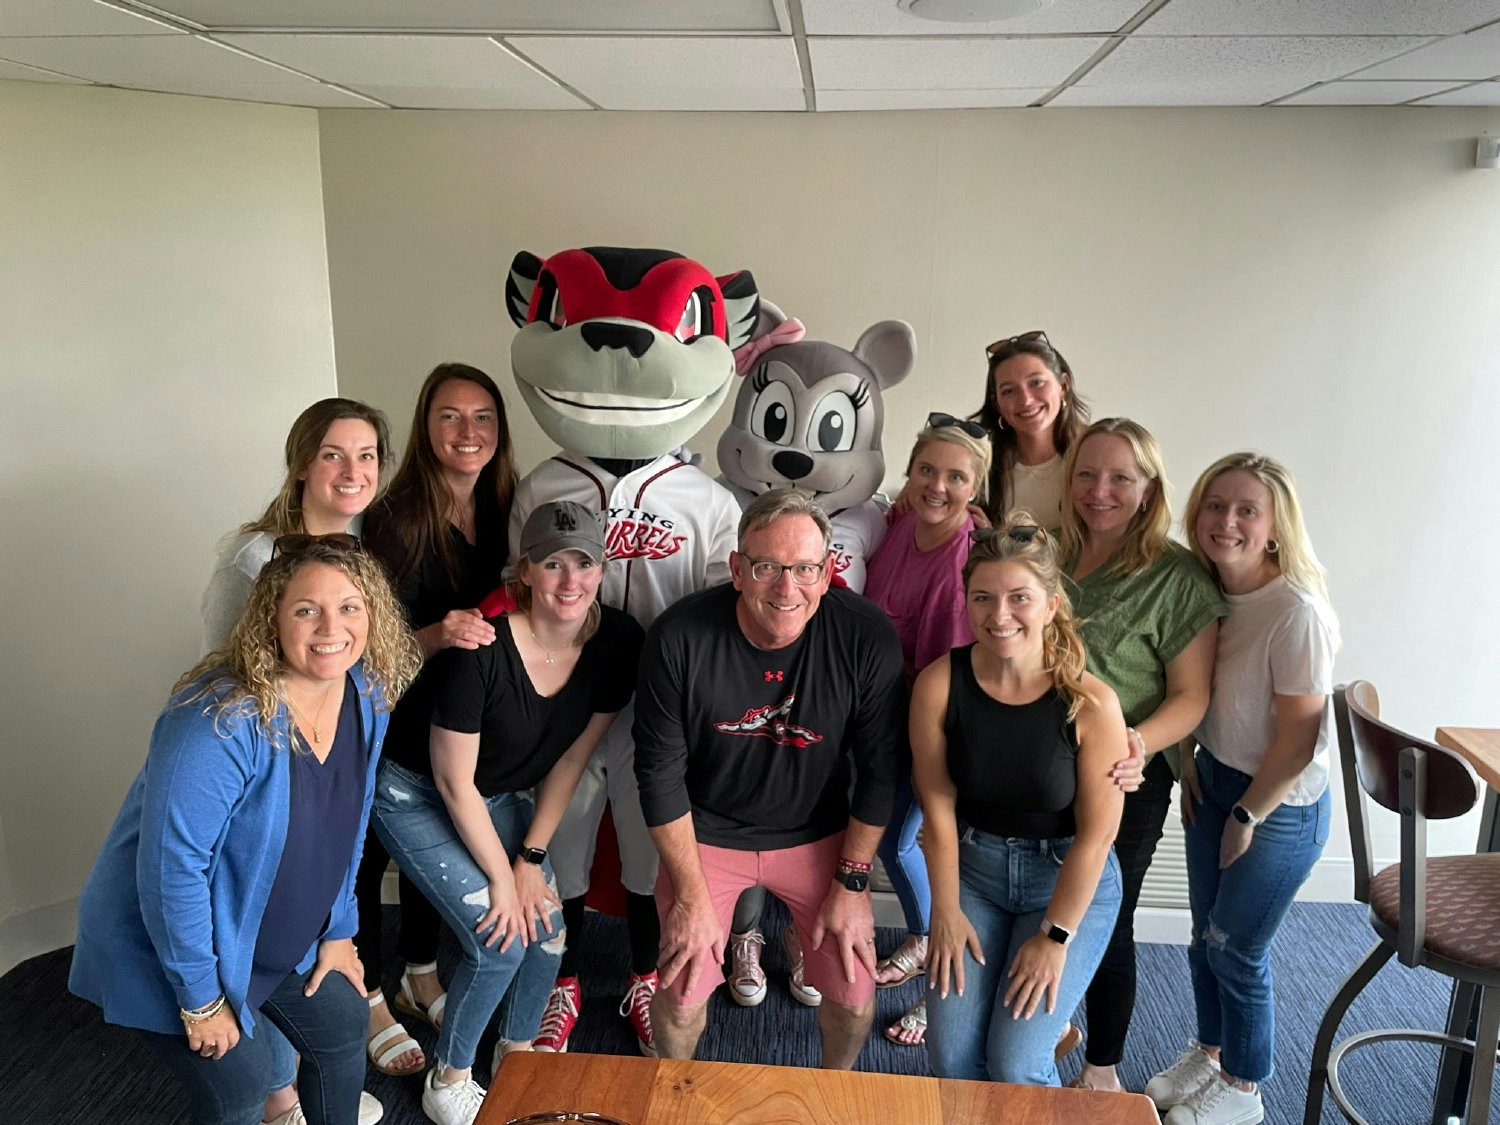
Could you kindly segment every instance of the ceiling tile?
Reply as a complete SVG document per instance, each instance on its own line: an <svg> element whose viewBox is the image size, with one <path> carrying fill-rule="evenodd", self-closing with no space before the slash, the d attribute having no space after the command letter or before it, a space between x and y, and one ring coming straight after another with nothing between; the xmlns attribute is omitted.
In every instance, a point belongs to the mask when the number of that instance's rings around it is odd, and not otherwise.
<svg viewBox="0 0 1500 1125"><path fill-rule="evenodd" d="M1329 105L1344 106L1367 105L1396 105L1422 96L1451 88L1452 82L1347 81L1341 81L1319 86L1278 103L1282 105Z"/></svg>
<svg viewBox="0 0 1500 1125"><path fill-rule="evenodd" d="M1045 86L1049 89L1062 81L1106 41L1101 38L992 39L809 39L809 50L815 87L844 90L964 89L971 90Z"/></svg>
<svg viewBox="0 0 1500 1125"><path fill-rule="evenodd" d="M1467 80L1486 79L1500 75L1500 24L1475 32L1442 40L1360 72L1358 77L1376 79L1435 79Z"/></svg>
<svg viewBox="0 0 1500 1125"><path fill-rule="evenodd" d="M1257 104L1279 98L1314 83L1328 81L1423 42L1419 37L1352 37L1156 38L1137 35L1125 41L1082 79L1077 89L1094 91L1090 94L1060 95L1054 104L1083 105L1189 105Z"/></svg>
<svg viewBox="0 0 1500 1125"><path fill-rule="evenodd" d="M1439 35L1460 32L1500 17L1500 7L1492 0L1253 0L1171 0L1139 29L1148 35L1261 35L1284 36L1325 35Z"/></svg>
<svg viewBox="0 0 1500 1125"><path fill-rule="evenodd" d="M133 37L13 38L0 39L0 58L41 66L99 83L138 89L300 105L353 106L368 104L362 100L274 66L260 62L194 35Z"/></svg>
<svg viewBox="0 0 1500 1125"><path fill-rule="evenodd" d="M0 60L0 79L28 81L89 84L84 80Z"/></svg>
<svg viewBox="0 0 1500 1125"><path fill-rule="evenodd" d="M181 32L157 20L91 0L0 0L0 37L123 35L173 35Z"/></svg>
<svg viewBox="0 0 1500 1125"><path fill-rule="evenodd" d="M998 89L966 90L818 90L816 98L818 110L909 110L1003 108L1024 107L1049 92L1052 86Z"/></svg>
<svg viewBox="0 0 1500 1125"><path fill-rule="evenodd" d="M490 108L523 109L586 108L585 104L527 65L491 38L480 36L317 35L219 35L224 42L328 81L356 88L390 103L393 99L375 91L376 87L388 93L402 92L393 104L424 108Z"/></svg>
<svg viewBox="0 0 1500 1125"><path fill-rule="evenodd" d="M1500 82L1485 82L1424 99L1420 104L1424 105L1461 106L1500 106Z"/></svg>
<svg viewBox="0 0 1500 1125"><path fill-rule="evenodd" d="M898 8L895 0L802 0L805 29L809 35L932 36L1082 33L1112 33L1122 26L1145 4L1147 0L1056 0L1046 8L1027 16L1007 20L976 23L960 23L922 19Z"/></svg>
<svg viewBox="0 0 1500 1125"><path fill-rule="evenodd" d="M172 0L152 0L156 6L210 28L243 30L296 28L400 31L404 30L602 32L780 32L773 0L651 0L647 3L612 0L370 0Z"/></svg>
<svg viewBox="0 0 1500 1125"><path fill-rule="evenodd" d="M510 37L505 42L539 66L602 106L618 109L806 108L800 68L792 38L608 38Z"/></svg>

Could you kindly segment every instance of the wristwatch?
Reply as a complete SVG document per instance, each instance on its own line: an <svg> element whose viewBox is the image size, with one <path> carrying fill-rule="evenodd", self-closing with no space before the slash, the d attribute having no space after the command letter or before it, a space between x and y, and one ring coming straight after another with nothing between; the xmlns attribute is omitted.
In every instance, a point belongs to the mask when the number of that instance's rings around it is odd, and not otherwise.
<svg viewBox="0 0 1500 1125"><path fill-rule="evenodd" d="M1040 929L1041 933L1054 942L1065 947L1073 940L1073 933L1043 918Z"/></svg>
<svg viewBox="0 0 1500 1125"><path fill-rule="evenodd" d="M524 861L532 865L541 866L547 857L547 850L542 848L527 847L523 847L521 851L520 856Z"/></svg>
<svg viewBox="0 0 1500 1125"><path fill-rule="evenodd" d="M1266 817L1256 817L1242 805L1237 803L1231 808L1232 815L1237 822L1253 828L1265 822Z"/></svg>
<svg viewBox="0 0 1500 1125"><path fill-rule="evenodd" d="M845 887L849 891L857 893L867 890L869 882L869 875L868 871L852 870L840 870L835 872L834 879Z"/></svg>

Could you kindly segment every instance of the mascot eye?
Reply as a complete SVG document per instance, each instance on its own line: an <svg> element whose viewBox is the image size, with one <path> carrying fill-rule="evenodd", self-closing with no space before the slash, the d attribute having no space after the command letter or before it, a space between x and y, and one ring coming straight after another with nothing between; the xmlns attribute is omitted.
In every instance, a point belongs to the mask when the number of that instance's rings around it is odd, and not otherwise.
<svg viewBox="0 0 1500 1125"><path fill-rule="evenodd" d="M821 399L814 409L808 426L808 444L812 449L824 452L840 452L852 449L857 428L856 406L850 396L843 392L834 392Z"/></svg>
<svg viewBox="0 0 1500 1125"><path fill-rule="evenodd" d="M782 446L790 445L795 417L794 399L791 390L785 383L778 380L769 381L752 402L750 414L750 427L753 434L766 440Z"/></svg>
<svg viewBox="0 0 1500 1125"><path fill-rule="evenodd" d="M674 331L675 336L679 341L688 342L702 334L702 303L699 292L695 290L688 299Z"/></svg>

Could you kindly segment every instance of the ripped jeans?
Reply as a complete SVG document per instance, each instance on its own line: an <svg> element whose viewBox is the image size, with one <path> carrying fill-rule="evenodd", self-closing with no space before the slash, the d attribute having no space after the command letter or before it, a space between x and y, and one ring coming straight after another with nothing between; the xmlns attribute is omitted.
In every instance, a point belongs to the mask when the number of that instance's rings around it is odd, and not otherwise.
<svg viewBox="0 0 1500 1125"><path fill-rule="evenodd" d="M375 829L397 866L423 893L444 918L459 942L463 957L451 980L435 1057L452 1068L472 1067L481 1036L498 1009L497 1033L502 1040L525 1041L535 1037L566 944L560 910L552 911L553 934L525 947L516 939L505 953L486 945L474 928L489 908L488 878L463 843L433 780L386 760L379 765L372 816ZM527 793L506 793L484 799L506 855L517 855L533 816L533 802ZM556 889L550 859L542 866L549 885Z"/></svg>
<svg viewBox="0 0 1500 1125"><path fill-rule="evenodd" d="M1188 953L1197 1017L1197 1039L1204 1045L1221 1047L1223 1071L1240 1080L1262 1082L1272 1075L1274 1050L1274 1007L1271 972L1271 943L1296 894L1322 852L1330 831L1331 796L1327 788L1315 802L1304 806L1281 804L1254 830L1248 850L1225 870L1219 867L1221 840L1232 809L1252 782L1250 776L1221 763L1201 748L1195 756L1203 797L1196 807L1196 820L1184 830L1193 930Z"/></svg>

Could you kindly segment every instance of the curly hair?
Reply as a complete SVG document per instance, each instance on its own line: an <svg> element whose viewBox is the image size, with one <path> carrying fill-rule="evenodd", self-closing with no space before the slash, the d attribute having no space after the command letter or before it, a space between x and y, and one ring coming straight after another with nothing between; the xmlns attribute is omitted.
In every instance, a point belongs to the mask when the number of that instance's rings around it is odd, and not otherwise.
<svg viewBox="0 0 1500 1125"><path fill-rule="evenodd" d="M1006 343L988 355L983 406L968 417L989 431L994 456L989 473L989 514L998 521L1012 499L1005 491L1017 458L1017 439L1014 430L1005 426L1000 414L995 374L1001 364L1018 355L1033 355L1057 378L1062 391L1059 410L1052 431L1053 442L1059 455L1064 456L1078 444L1090 418L1090 407L1077 391L1072 369L1062 355L1043 338L1016 338Z"/></svg>
<svg viewBox="0 0 1500 1125"><path fill-rule="evenodd" d="M1087 655L1062 578L1059 544L1027 510L1011 510L991 532L978 534L962 571L966 597L973 574L980 566L995 562L1017 562L1028 569L1049 598L1058 597L1057 611L1042 632L1043 666L1052 679L1054 688L1066 702L1068 722L1073 722L1084 705L1095 703L1094 696L1084 687L1083 678L1087 663Z"/></svg>
<svg viewBox="0 0 1500 1125"><path fill-rule="evenodd" d="M1145 427L1128 418L1104 418L1090 425L1066 457L1064 468L1065 487L1071 491L1077 460L1087 440L1097 434L1120 437L1130 447L1138 472L1153 484L1142 511L1133 514L1109 570L1112 575L1124 577L1144 570L1167 553L1171 516L1164 461L1160 445ZM1088 531L1069 497L1064 501L1060 539L1062 558L1076 561Z"/></svg>
<svg viewBox="0 0 1500 1125"><path fill-rule="evenodd" d="M191 689L176 705L185 706L208 700L206 711L214 714L216 722L239 716L256 718L278 746L282 739L272 722L282 705L285 668L276 615L292 578L307 565L320 564L337 568L352 581L363 597L370 626L362 660L375 709L389 712L423 666L422 652L378 561L361 548L338 545L316 537L307 546L274 556L262 569L253 586L243 614L231 632L226 647L206 656L174 684L174 694Z"/></svg>

